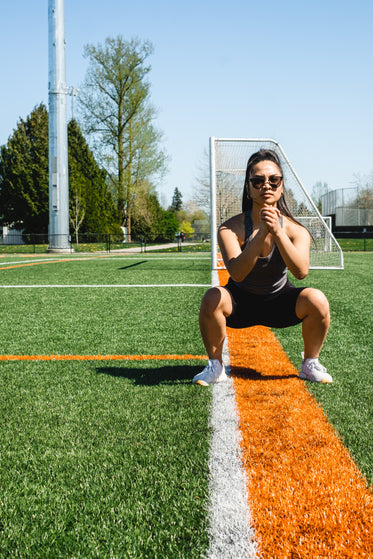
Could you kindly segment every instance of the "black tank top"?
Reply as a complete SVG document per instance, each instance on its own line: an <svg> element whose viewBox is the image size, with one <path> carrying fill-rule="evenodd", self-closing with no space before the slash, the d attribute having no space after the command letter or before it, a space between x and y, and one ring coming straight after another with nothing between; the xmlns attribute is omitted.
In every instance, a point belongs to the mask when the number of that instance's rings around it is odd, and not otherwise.
<svg viewBox="0 0 373 559"><path fill-rule="evenodd" d="M269 255L265 257L259 257L254 267L242 282L233 282L239 287L251 293L256 294L265 295L274 294L281 290L287 283L287 268L274 241L272 249ZM241 248L243 250L253 234L253 226L251 212L247 211L245 214L245 240ZM283 219L281 215L280 221L283 226Z"/></svg>

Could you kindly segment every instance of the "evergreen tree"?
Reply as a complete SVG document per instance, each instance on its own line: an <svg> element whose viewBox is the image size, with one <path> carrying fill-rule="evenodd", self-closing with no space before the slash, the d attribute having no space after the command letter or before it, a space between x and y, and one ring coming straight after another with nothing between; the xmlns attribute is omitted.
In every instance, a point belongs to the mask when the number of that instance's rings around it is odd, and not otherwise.
<svg viewBox="0 0 373 559"><path fill-rule="evenodd" d="M121 233L118 214L113 201L112 196L107 187L106 174L98 165L76 121L72 119L68 126L69 161L70 209L70 221L77 237L78 232L102 235L108 233Z"/></svg>
<svg viewBox="0 0 373 559"><path fill-rule="evenodd" d="M17 228L23 229L25 233L47 233L49 220L49 189L48 166L48 113L44 104L39 104L25 120L21 119L6 145L1 147L0 156L0 206L4 225L13 225Z"/></svg>
<svg viewBox="0 0 373 559"><path fill-rule="evenodd" d="M177 186L174 190L171 206L169 207L169 211L174 212L174 213L178 212L182 209L183 205L182 199L182 195Z"/></svg>
<svg viewBox="0 0 373 559"><path fill-rule="evenodd" d="M43 103L34 109L26 120L20 120L13 134L9 139L7 145L0 148L0 203L3 225L13 225L27 233L47 233L49 221L48 133L48 111ZM106 173L99 168L75 120L68 124L70 222L75 236L78 232L95 233L114 233L122 235L116 208L106 182Z"/></svg>
<svg viewBox="0 0 373 559"><path fill-rule="evenodd" d="M175 240L175 235L179 228L178 221L174 213L162 209L163 217L162 223L163 225L164 236L164 240L171 242Z"/></svg>

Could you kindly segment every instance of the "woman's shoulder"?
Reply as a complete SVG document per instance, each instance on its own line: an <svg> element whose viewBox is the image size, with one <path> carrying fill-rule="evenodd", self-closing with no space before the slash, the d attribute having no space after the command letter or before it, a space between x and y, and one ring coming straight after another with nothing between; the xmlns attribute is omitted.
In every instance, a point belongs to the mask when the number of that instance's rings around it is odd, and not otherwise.
<svg viewBox="0 0 373 559"><path fill-rule="evenodd" d="M283 216L283 225L285 230L289 236L293 238L296 237L309 237L310 235L306 227L286 216Z"/></svg>
<svg viewBox="0 0 373 559"><path fill-rule="evenodd" d="M219 231L226 230L230 230L236 233L240 232L245 225L245 215L244 213L240 213L230 218L220 225L219 230Z"/></svg>
<svg viewBox="0 0 373 559"><path fill-rule="evenodd" d="M220 225L218 232L218 239L221 250L230 246L235 246L233 245L241 246L245 239L245 215L243 212L242 214L238 214L230 218Z"/></svg>

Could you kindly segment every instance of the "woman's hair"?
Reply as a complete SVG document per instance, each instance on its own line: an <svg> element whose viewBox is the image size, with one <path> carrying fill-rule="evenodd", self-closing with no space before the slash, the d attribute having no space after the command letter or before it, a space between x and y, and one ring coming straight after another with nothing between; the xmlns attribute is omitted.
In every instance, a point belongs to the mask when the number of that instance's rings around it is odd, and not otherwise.
<svg viewBox="0 0 373 559"><path fill-rule="evenodd" d="M276 164L280 170L282 176L283 172L281 162L276 152L269 149L262 149L251 155L248 161L246 172L243 194L242 201L242 211L244 212L252 209L252 200L249 194L249 183L253 167L258 163L262 161L270 161ZM281 214L286 216L296 223L303 226L303 225L296 220L292 215L287 205L284 195L277 201L277 208L280 210Z"/></svg>

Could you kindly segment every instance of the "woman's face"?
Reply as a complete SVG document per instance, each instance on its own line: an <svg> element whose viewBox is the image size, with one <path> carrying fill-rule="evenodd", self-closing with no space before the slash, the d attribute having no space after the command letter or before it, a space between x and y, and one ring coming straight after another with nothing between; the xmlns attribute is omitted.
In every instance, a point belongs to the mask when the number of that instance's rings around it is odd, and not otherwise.
<svg viewBox="0 0 373 559"><path fill-rule="evenodd" d="M249 187L250 195L254 203L261 205L265 204L276 205L283 192L283 180L281 170L274 162L265 160L260 162L253 166L250 176Z"/></svg>

